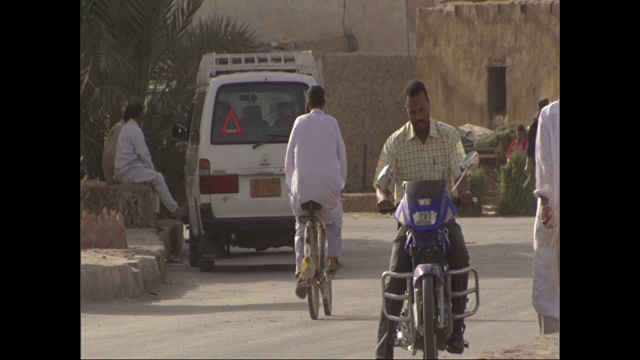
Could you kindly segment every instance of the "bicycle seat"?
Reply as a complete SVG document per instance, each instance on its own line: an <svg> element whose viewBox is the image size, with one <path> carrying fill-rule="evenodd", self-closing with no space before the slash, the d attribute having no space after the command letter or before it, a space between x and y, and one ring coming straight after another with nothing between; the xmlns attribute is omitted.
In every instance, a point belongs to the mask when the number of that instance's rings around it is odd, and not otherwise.
<svg viewBox="0 0 640 360"><path fill-rule="evenodd" d="M301 208L306 211L315 210L319 210L322 208L321 204L318 203L314 201L308 201L302 204L301 203Z"/></svg>

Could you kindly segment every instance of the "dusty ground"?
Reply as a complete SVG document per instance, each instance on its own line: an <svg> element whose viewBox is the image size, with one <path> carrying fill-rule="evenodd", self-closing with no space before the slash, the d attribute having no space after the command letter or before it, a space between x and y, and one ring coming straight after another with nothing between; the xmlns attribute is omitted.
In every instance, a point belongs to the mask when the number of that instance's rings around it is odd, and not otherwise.
<svg viewBox="0 0 640 360"><path fill-rule="evenodd" d="M474 359L559 359L559 335L554 335L540 336L533 342L523 344L513 347L484 353L474 357ZM135 255L141 254L141 250L133 248L127 249L91 249L81 250L81 264L88 264L104 265L108 264L118 264L133 259Z"/></svg>
<svg viewBox="0 0 640 360"><path fill-rule="evenodd" d="M559 334L554 334L552 335L540 336L535 342L523 344L510 348L484 353L473 358L476 359L560 359L559 348Z"/></svg>

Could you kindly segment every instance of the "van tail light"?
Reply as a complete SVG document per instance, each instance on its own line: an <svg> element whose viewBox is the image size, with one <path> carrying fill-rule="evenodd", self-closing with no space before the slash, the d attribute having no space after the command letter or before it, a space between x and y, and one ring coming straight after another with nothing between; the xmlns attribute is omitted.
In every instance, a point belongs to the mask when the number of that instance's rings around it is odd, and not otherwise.
<svg viewBox="0 0 640 360"><path fill-rule="evenodd" d="M207 159L199 159L199 174L200 194L214 194L235 193L239 193L239 179L238 175L232 174L211 175L210 164Z"/></svg>

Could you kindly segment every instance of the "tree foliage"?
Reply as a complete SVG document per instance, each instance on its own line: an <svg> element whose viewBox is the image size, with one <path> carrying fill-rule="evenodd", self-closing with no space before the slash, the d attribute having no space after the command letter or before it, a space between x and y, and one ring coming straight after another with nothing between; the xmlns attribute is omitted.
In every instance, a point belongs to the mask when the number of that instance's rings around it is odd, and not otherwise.
<svg viewBox="0 0 640 360"><path fill-rule="evenodd" d="M194 90L198 64L203 55L210 52L232 53L239 52L261 52L267 49L257 41L255 30L245 23L238 23L237 18L231 18L214 16L196 23L192 20L204 0L81 0L80 23L80 90L81 94L80 125L81 133L80 146L84 161L91 175L103 179L101 160L104 140L112 125L121 119L125 104L135 101L146 105L143 131L157 170L163 174L172 193L179 203L184 199L184 153L182 147L171 138L171 127L173 123L184 121Z"/></svg>
<svg viewBox="0 0 640 360"><path fill-rule="evenodd" d="M527 176L524 172L524 168L526 159L526 152L519 148L512 152L507 164L502 167L500 171L499 198L498 204L495 211L499 215L530 216L535 215L536 207L536 201L533 192L535 180L532 174L532 177L523 189Z"/></svg>

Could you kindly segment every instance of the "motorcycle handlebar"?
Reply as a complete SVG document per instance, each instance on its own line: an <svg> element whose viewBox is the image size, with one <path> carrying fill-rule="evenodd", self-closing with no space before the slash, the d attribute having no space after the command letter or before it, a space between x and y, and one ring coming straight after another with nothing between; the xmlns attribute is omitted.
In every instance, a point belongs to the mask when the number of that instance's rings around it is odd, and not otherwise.
<svg viewBox="0 0 640 360"><path fill-rule="evenodd" d="M396 206L390 207L382 208L377 211L382 214L390 214L395 212L397 208L398 205L394 205ZM452 197L452 203L457 206L461 206L461 202L459 197ZM473 205L477 205L478 201L477 197L473 197Z"/></svg>
<svg viewBox="0 0 640 360"><path fill-rule="evenodd" d="M379 212L382 214L389 214L394 213L397 208L397 204L396 206L383 208L379 209Z"/></svg>
<svg viewBox="0 0 640 360"><path fill-rule="evenodd" d="M460 206L461 204L460 198L458 197L452 197L452 203L457 206ZM478 201L477 197L472 197L473 205L475 205L479 202Z"/></svg>

